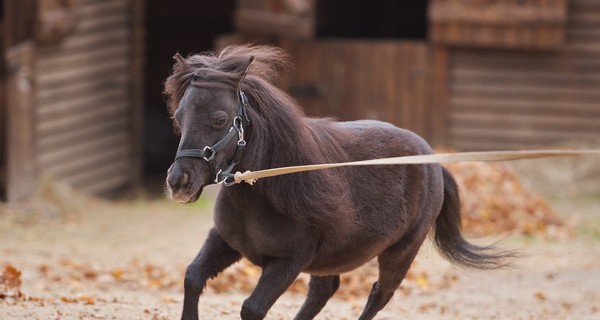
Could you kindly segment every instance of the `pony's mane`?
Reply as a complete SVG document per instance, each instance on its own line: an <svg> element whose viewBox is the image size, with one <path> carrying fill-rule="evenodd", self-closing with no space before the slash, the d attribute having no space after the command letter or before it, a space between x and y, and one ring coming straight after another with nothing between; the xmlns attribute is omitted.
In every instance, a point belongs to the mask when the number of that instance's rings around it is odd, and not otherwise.
<svg viewBox="0 0 600 320"><path fill-rule="evenodd" d="M165 81L164 92L168 100L168 109L171 114L177 109L179 102L188 86L192 84L204 87L226 87L234 89L239 85L248 66L247 77L261 78L271 83L275 81L282 70L292 68L291 64L286 53L279 48L268 46L246 45L227 46L220 53L210 52L191 55L185 58L178 53L174 56L175 62L172 73ZM242 83L242 89L247 86ZM248 65L253 57L254 61Z"/></svg>

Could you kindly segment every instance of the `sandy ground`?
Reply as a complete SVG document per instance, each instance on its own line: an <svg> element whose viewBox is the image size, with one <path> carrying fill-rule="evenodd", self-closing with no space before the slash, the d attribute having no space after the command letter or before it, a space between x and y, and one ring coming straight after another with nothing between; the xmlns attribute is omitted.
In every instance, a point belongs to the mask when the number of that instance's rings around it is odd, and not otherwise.
<svg viewBox="0 0 600 320"><path fill-rule="evenodd" d="M0 298L0 319L177 319L180 315L183 270L199 249L211 225L211 200L203 196L203 200L192 206L177 205L165 200L111 202L83 200L56 208L41 204L0 208L0 268L10 264L22 272L21 298ZM576 236L551 240L532 237L510 236L503 240L503 246L522 250L525 255L512 268L492 271L473 271L455 268L441 258L429 243L422 248L416 263L418 278L406 282L376 319L600 319L600 201L562 202L556 207L566 214L578 213L581 221ZM211 289L201 298L200 313L204 319L239 319L240 306L248 293L235 289L221 292ZM349 299L333 298L316 319L357 319L367 296L362 295ZM267 319L291 319L305 298L301 294L286 293L269 312ZM477 239L489 243L495 239ZM365 286L370 286L370 280L364 279Z"/></svg>

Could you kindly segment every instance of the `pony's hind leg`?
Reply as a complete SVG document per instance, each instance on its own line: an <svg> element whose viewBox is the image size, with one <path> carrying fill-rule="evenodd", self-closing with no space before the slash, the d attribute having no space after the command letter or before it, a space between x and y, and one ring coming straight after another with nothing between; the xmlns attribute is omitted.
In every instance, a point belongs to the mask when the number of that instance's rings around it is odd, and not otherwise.
<svg viewBox="0 0 600 320"><path fill-rule="evenodd" d="M378 312L383 309L392 297L404 278L418 252L420 247L427 235L427 228L418 228L404 237L378 256L379 270L379 274L378 281L374 283L364 310L358 320L368 320L373 319Z"/></svg>
<svg viewBox="0 0 600 320"><path fill-rule="evenodd" d="M340 283L340 279L339 275L323 276L313 276L310 277L308 289L308 295L306 300L298 313L294 319L297 320L306 320L313 319L321 310L337 290Z"/></svg>
<svg viewBox="0 0 600 320"><path fill-rule="evenodd" d="M222 238L215 229L212 229L200 252L187 268L184 281L184 301L182 319L189 320L198 320L198 306L199 298L205 286L208 279L214 277L220 272L232 264L241 259L241 254L229 246Z"/></svg>

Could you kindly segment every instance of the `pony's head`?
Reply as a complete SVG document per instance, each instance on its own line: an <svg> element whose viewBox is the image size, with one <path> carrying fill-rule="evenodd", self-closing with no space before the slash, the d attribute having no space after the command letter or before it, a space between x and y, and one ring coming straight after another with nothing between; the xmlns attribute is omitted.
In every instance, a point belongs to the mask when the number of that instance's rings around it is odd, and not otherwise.
<svg viewBox="0 0 600 320"><path fill-rule="evenodd" d="M244 46L232 46L226 48L218 55L211 54L195 55L185 58L178 54L174 57L176 61L171 74L165 84L165 93L168 98L168 107L176 130L181 136L175 160L168 170L166 184L170 197L174 200L185 203L192 202L198 199L204 187L227 179L226 173L230 172L240 159L246 143L246 134L252 120L248 113L250 106L244 90L250 89L246 78L272 79L276 74L276 66L272 62L281 60L284 55L281 50L270 47Z"/></svg>

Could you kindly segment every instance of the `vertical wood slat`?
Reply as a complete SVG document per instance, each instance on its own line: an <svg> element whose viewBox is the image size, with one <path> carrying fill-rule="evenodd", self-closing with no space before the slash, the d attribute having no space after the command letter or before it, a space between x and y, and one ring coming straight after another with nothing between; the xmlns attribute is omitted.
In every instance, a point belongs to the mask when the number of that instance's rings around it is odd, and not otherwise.
<svg viewBox="0 0 600 320"><path fill-rule="evenodd" d="M297 67L294 73L286 78L283 82L284 89L291 93L310 116L333 116L341 120L351 120L367 118L383 120L411 130L427 138L430 134L428 122L429 88L428 83L430 54L429 48L425 42L395 41L347 41L341 40L299 41L290 40L282 42L282 47L290 54Z"/></svg>
<svg viewBox="0 0 600 320"><path fill-rule="evenodd" d="M131 19L131 48L130 57L131 61L130 72L131 77L130 82L131 88L130 92L131 114L131 160L130 158L132 181L133 185L141 185L143 177L143 122L144 86L144 63L145 41L145 0L132 0L130 11Z"/></svg>
<svg viewBox="0 0 600 320"><path fill-rule="evenodd" d="M449 70L450 50L446 48L434 46L432 49L432 62L430 80L431 78L431 96L428 115L431 120L427 123L430 125L430 143L435 146L446 146L450 143L449 132L449 90L448 86L449 82Z"/></svg>
<svg viewBox="0 0 600 320"><path fill-rule="evenodd" d="M7 118L6 148L7 152L6 165L6 200L10 202L25 199L34 192L36 180L34 126L35 126L34 89L32 80L34 64L35 48L30 40L11 47L6 52L7 73L6 88Z"/></svg>
<svg viewBox="0 0 600 320"><path fill-rule="evenodd" d="M34 24L37 2L33 0L6 0L1 3L3 15L0 29L2 42L0 46L3 54L3 60L0 64L0 74L3 78L3 94L1 102L4 114L3 124L7 123L0 130L6 130L0 136L4 135L4 144L0 144L1 150L0 171L0 181L3 185L0 189L0 196L11 202L27 198L33 192L36 176L36 170L34 164L35 149L33 143L33 125L34 118L32 96L34 88L30 80L31 75L34 71L34 46L31 40L34 34Z"/></svg>

